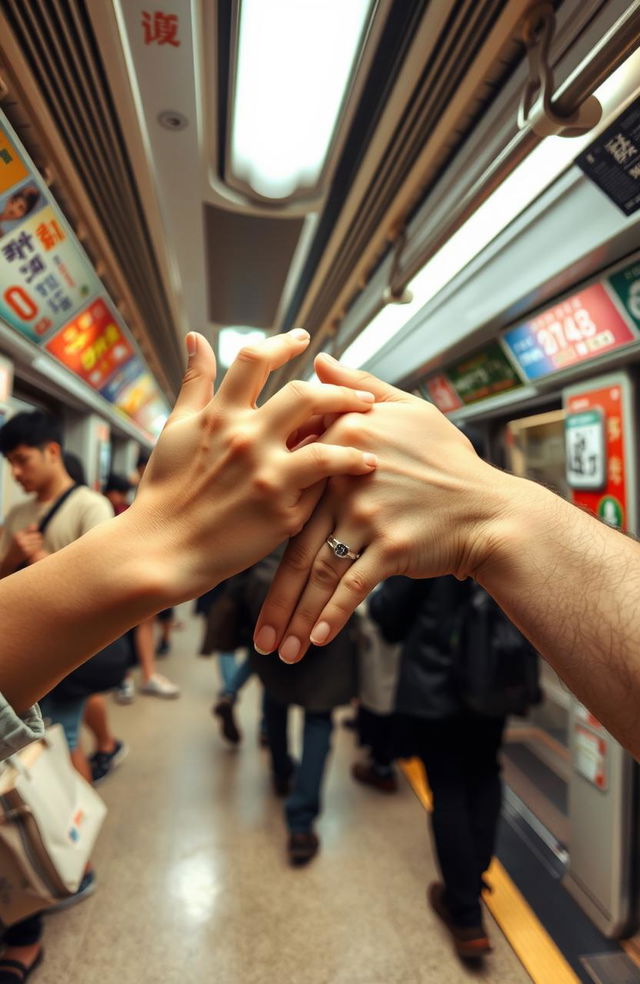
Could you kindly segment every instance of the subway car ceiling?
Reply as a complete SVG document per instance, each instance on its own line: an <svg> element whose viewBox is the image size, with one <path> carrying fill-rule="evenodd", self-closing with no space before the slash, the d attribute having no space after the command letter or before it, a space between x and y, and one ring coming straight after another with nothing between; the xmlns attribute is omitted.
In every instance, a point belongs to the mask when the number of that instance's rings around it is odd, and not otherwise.
<svg viewBox="0 0 640 984"><path fill-rule="evenodd" d="M562 0L552 4L518 0L348 0L326 0L320 5L291 0L172 0L160 8L141 0L5 0L0 5L0 106L80 240L162 393L172 401L183 373L185 332L200 329L212 342L222 365L241 338L303 325L313 334L309 354L273 376L271 391L293 375L310 376L315 352L328 351L408 389L558 300L632 262L638 249L638 212L626 216L574 162L640 94L640 0ZM109 417L103 397L65 372L11 328L0 325L0 349L14 360L17 375L40 382ZM484 410L543 398L551 384L543 378L483 405ZM111 423L130 434L136 430L116 415ZM586 131L578 136L555 136L564 127ZM474 406L458 410L458 417L478 412Z"/></svg>

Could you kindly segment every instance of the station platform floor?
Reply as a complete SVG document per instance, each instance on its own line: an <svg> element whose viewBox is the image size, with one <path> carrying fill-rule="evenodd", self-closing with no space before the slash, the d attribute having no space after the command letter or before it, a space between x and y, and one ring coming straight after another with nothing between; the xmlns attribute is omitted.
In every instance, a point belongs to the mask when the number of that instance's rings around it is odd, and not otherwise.
<svg viewBox="0 0 640 984"><path fill-rule="evenodd" d="M114 732L131 747L127 759L98 788L110 808L93 857L99 885L94 895L71 909L46 917L45 960L31 979L36 984L183 984L188 981L222 984L462 984L467 981L518 984L532 980L488 912L486 921L496 951L479 967L467 967L455 957L448 935L425 902L425 886L437 876L423 806L403 776L398 794L389 797L355 784L349 773L356 754L352 733L337 725L318 831L322 841L320 853L308 867L296 870L287 864L282 806L271 790L267 752L258 748L259 688L254 679L246 686L238 706L244 741L234 749L223 741L210 711L219 683L216 660L197 658L202 625L183 605L177 612L183 628L174 632L172 651L157 667L182 686L182 697L171 702L139 695L130 707L109 702Z"/></svg>

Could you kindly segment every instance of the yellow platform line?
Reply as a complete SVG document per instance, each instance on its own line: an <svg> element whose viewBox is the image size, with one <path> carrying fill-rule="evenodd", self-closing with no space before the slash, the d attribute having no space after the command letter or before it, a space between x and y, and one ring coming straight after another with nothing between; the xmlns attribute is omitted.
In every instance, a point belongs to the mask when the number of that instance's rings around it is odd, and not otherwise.
<svg viewBox="0 0 640 984"><path fill-rule="evenodd" d="M535 984L580 984L579 980L500 862L495 857L487 875L487 881L493 891L484 893L484 901L509 943ZM422 762L418 759L410 759L399 764L418 799L429 813L432 808L432 796Z"/></svg>

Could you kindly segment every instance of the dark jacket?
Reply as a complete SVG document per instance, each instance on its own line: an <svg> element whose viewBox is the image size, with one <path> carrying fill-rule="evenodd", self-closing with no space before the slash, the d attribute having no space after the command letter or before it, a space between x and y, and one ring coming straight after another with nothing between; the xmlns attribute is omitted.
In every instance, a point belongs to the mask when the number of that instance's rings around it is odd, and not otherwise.
<svg viewBox="0 0 640 984"><path fill-rule="evenodd" d="M350 701L357 693L357 668L356 651L350 624L326 647L311 647L300 662L292 665L284 664L275 653L263 655L250 648L249 655L252 667L271 696L282 703L299 705L306 710L318 712L327 711ZM241 596L249 626L253 627L278 565L281 554L280 549L234 580L229 589L237 596Z"/></svg>
<svg viewBox="0 0 640 984"><path fill-rule="evenodd" d="M389 642L403 642L395 709L401 714L436 720L454 716L462 710L462 703L456 691L453 654L449 645L457 612L468 600L472 583L468 581L460 582L451 575L431 579L415 580L403 577L390 578L369 599L369 615L379 626L384 637Z"/></svg>

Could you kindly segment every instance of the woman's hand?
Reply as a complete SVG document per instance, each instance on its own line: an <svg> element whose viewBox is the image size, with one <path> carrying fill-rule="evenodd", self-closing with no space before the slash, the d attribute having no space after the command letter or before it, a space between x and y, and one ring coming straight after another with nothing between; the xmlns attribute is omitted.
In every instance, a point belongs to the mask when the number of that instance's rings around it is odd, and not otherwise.
<svg viewBox="0 0 640 984"><path fill-rule="evenodd" d="M297 442L308 420L315 417L371 410L374 396L342 386L291 382L259 408L255 404L270 373L301 353L308 346L309 333L297 330L242 349L214 397L215 357L205 338L196 334L188 335L189 363L179 397L148 465L128 520L145 536L145 547L151 547L160 578L168 578L173 599L193 597L225 578L261 559L283 540L299 532L317 504L329 475L370 474L376 463L373 455L341 444Z"/></svg>
<svg viewBox="0 0 640 984"><path fill-rule="evenodd" d="M316 371L321 381L374 392L377 402L368 415L343 415L330 426L322 440L373 451L379 463L372 475L358 478L338 477L331 480L323 498L303 531L290 542L260 615L254 637L255 646L266 653L277 648L286 662L301 658L310 642L320 645L332 640L358 605L381 580L397 573L419 578L454 572L460 579L474 572L491 549L493 528L488 520L500 514L501 502L495 479L503 477L478 457L466 437L434 407L363 372L345 369L327 355L316 359ZM360 559L336 556L326 541L331 535Z"/></svg>

